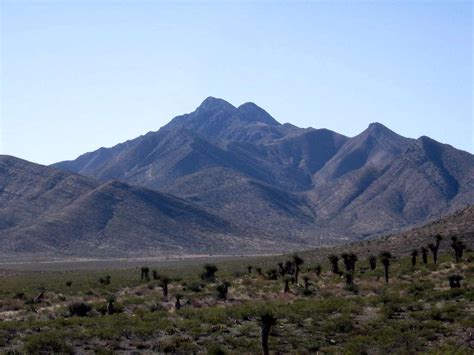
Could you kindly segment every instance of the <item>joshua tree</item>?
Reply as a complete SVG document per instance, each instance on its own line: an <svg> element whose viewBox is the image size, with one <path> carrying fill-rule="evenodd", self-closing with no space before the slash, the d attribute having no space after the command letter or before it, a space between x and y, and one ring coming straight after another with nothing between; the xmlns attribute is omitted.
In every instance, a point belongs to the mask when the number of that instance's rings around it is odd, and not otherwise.
<svg viewBox="0 0 474 355"><path fill-rule="evenodd" d="M248 265L250 266L247 266L248 272L250 275L252 272L252 266Z"/></svg>
<svg viewBox="0 0 474 355"><path fill-rule="evenodd" d="M461 241L455 236L454 235L451 239L452 241L451 246L454 251L456 264L457 263L462 259L464 249L466 248L465 244Z"/></svg>
<svg viewBox="0 0 474 355"><path fill-rule="evenodd" d="M357 255L353 253L350 253L349 256L349 262L351 270L351 271L355 271L355 265L358 259Z"/></svg>
<svg viewBox="0 0 474 355"><path fill-rule="evenodd" d="M354 280L353 273L349 272L345 273L345 278L346 286L349 287L353 286L354 282Z"/></svg>
<svg viewBox="0 0 474 355"><path fill-rule="evenodd" d="M424 247L421 247L422 259L424 264L427 264L428 262L428 249Z"/></svg>
<svg viewBox="0 0 474 355"><path fill-rule="evenodd" d="M354 282L354 273L352 272L346 272L345 275L346 289L354 293L356 293L358 292L358 288L356 284Z"/></svg>
<svg viewBox="0 0 474 355"><path fill-rule="evenodd" d="M375 270L376 268L376 260L377 260L376 256L372 255L370 255L369 260L369 265L371 270Z"/></svg>
<svg viewBox="0 0 474 355"><path fill-rule="evenodd" d="M463 256L463 252L466 248L466 245L461 241L459 241L458 244L458 250L459 260L461 260Z"/></svg>
<svg viewBox="0 0 474 355"><path fill-rule="evenodd" d="M158 280L160 279L160 275L158 274L157 270L152 270L152 274L153 280Z"/></svg>
<svg viewBox="0 0 474 355"><path fill-rule="evenodd" d="M114 303L116 299L117 298L113 295L110 295L107 299L106 314L111 315L115 313L115 310Z"/></svg>
<svg viewBox="0 0 474 355"><path fill-rule="evenodd" d="M181 306L180 300L182 297L182 295L178 294L176 296L175 309L178 310L182 307Z"/></svg>
<svg viewBox="0 0 474 355"><path fill-rule="evenodd" d="M437 263L439 247L440 247L440 243L442 239L442 236L438 234L438 235L435 236L436 243L435 244L431 243L428 246L431 252L432 252L433 260L435 264Z"/></svg>
<svg viewBox="0 0 474 355"><path fill-rule="evenodd" d="M411 263L413 268L415 267L417 259L418 254L418 250L417 249L413 249L415 250L412 250L411 255Z"/></svg>
<svg viewBox="0 0 474 355"><path fill-rule="evenodd" d="M308 281L310 281L309 277L305 276L304 279L304 292L307 293L309 292L309 288L310 282Z"/></svg>
<svg viewBox="0 0 474 355"><path fill-rule="evenodd" d="M230 283L226 281L221 284L217 286L218 297L223 300L225 300L227 299L228 289L229 285L230 287Z"/></svg>
<svg viewBox="0 0 474 355"><path fill-rule="evenodd" d="M318 264L315 268L314 270L317 276L320 276L322 269L321 265Z"/></svg>
<svg viewBox="0 0 474 355"><path fill-rule="evenodd" d="M163 293L164 298L167 299L168 295L168 286L170 282L170 279L166 276L161 276L160 279L160 286L162 287Z"/></svg>
<svg viewBox="0 0 474 355"><path fill-rule="evenodd" d="M335 274L340 274L340 273L338 265L339 258L337 255L331 254L333 255L329 255L328 258L331 264L332 272Z"/></svg>
<svg viewBox="0 0 474 355"><path fill-rule="evenodd" d="M284 292L286 293L290 292L289 283L291 280L291 278L287 276L283 278L284 286Z"/></svg>
<svg viewBox="0 0 474 355"><path fill-rule="evenodd" d="M214 281L215 279L215 274L218 270L217 266L213 264L207 264L203 266L205 270L202 275L202 279L205 280Z"/></svg>
<svg viewBox="0 0 474 355"><path fill-rule="evenodd" d="M288 260L287 262L286 260L285 266L285 270L286 274L292 275L293 273L294 275L294 266L292 261Z"/></svg>
<svg viewBox="0 0 474 355"><path fill-rule="evenodd" d="M349 259L349 255L348 253L344 253L340 255L343 260L344 265L347 272L351 271L351 267Z"/></svg>
<svg viewBox="0 0 474 355"><path fill-rule="evenodd" d="M358 258L357 257L354 253L349 253L351 254L345 253L344 252L341 256L341 258L342 258L347 272L355 271L355 264Z"/></svg>
<svg viewBox="0 0 474 355"><path fill-rule="evenodd" d="M440 234L438 234L435 236L436 244L437 249L439 249L440 244L443 238Z"/></svg>
<svg viewBox="0 0 474 355"><path fill-rule="evenodd" d="M450 275L448 279L449 279L449 283L451 288L460 288L461 286L460 282L461 282L462 278L463 280L462 276L458 275Z"/></svg>
<svg viewBox="0 0 474 355"><path fill-rule="evenodd" d="M392 257L391 253L386 251L384 252L382 252L380 257L381 259L381 261L384 267L384 274L386 283L388 283L389 277L389 272L390 260Z"/></svg>
<svg viewBox="0 0 474 355"><path fill-rule="evenodd" d="M142 267L141 270L141 279L142 281L146 280L144 281L148 281L150 280L149 275L149 271L150 271L148 267Z"/></svg>
<svg viewBox="0 0 474 355"><path fill-rule="evenodd" d="M296 283L298 283L298 279L300 268L301 265L304 264L304 260L300 257L298 255L294 255L293 257L294 271L294 276Z"/></svg>
<svg viewBox="0 0 474 355"><path fill-rule="evenodd" d="M260 316L261 332L261 339L262 351L263 355L269 355L269 350L268 341L270 332L272 327L276 325L277 319L272 313L268 312L265 313Z"/></svg>
<svg viewBox="0 0 474 355"><path fill-rule="evenodd" d="M284 267L282 262L279 262L278 265L280 275L283 276L285 275L286 271Z"/></svg>

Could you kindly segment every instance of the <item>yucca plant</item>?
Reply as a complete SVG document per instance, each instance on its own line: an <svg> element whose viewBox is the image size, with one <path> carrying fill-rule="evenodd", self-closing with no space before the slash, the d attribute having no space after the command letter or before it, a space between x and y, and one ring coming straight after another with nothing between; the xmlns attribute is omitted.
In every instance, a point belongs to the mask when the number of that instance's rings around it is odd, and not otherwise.
<svg viewBox="0 0 474 355"><path fill-rule="evenodd" d="M328 256L328 260L329 259L331 265L331 269L332 273L336 274L340 274L338 263L339 259L340 258L336 255L332 254Z"/></svg>
<svg viewBox="0 0 474 355"><path fill-rule="evenodd" d="M416 265L418 253L418 251L419 250L416 249L412 250L411 255L411 261L412 267L413 269Z"/></svg>
<svg viewBox="0 0 474 355"><path fill-rule="evenodd" d="M369 258L369 266L372 271L376 269L376 261L377 259L375 255L370 255Z"/></svg>
<svg viewBox="0 0 474 355"><path fill-rule="evenodd" d="M269 339L269 335L272 327L276 325L277 321L277 318L270 312L265 312L260 316L261 334L261 341L262 351L263 355L269 355L269 345L268 343Z"/></svg>
<svg viewBox="0 0 474 355"><path fill-rule="evenodd" d="M389 271L390 261L392 257L391 253L387 251L383 252L382 252L380 256L381 261L384 267L384 272L385 282L388 283L389 279Z"/></svg>

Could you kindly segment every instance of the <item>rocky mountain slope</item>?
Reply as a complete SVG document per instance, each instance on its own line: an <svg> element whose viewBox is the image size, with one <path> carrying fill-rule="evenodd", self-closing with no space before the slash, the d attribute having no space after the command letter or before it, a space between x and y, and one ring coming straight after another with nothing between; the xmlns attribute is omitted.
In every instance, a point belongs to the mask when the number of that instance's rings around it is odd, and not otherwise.
<svg viewBox="0 0 474 355"><path fill-rule="evenodd" d="M114 179L179 196L214 211L218 215L236 224L245 222L265 234L316 245L392 232L419 224L474 203L474 156L426 137L415 139L402 137L379 123L372 124L361 134L350 138L325 129L299 128L290 124L281 124L252 102L235 107L223 100L209 97L194 112L177 117L159 130L115 146L84 154L75 160L57 163L55 167L88 176L103 181Z"/></svg>
<svg viewBox="0 0 474 355"><path fill-rule="evenodd" d="M205 253L254 253L288 247L296 244L272 238L256 231L249 225L238 225L223 218L206 208L168 194L126 184L115 180L103 183L83 176L35 164L9 156L0 156L0 255L3 260L15 260L19 258L111 257Z"/></svg>

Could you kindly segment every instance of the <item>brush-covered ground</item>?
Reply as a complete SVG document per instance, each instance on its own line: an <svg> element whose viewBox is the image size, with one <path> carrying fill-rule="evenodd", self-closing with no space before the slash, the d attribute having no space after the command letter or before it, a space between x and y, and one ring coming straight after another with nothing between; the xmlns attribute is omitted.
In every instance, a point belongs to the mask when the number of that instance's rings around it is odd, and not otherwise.
<svg viewBox="0 0 474 355"><path fill-rule="evenodd" d="M345 276L332 273L329 262L317 263L304 253L298 283L289 282L290 292L284 292L284 277L280 275L277 263L292 260L292 256L256 258L217 262L215 280L202 280L203 261L161 267L150 265L149 280L141 280L141 268L118 270L49 271L41 272L9 270L0 275L0 353L130 353L136 351L154 353L261 353L260 332L260 315L271 312L278 320L269 333L270 353L326 353L371 354L398 353L466 354L474 352L474 252L467 251L458 264L450 253L441 254L436 266L430 257L426 266L419 257L413 269L410 257L394 258L390 260L388 285L384 279L384 269L378 257L375 271L369 268L368 260L359 255L354 274L354 286L348 287ZM461 288L450 288L449 275L462 275ZM225 282L229 282L227 299L221 299L216 289ZM162 279L170 278L168 297L163 296ZM181 309L176 309L176 298L180 294ZM70 310L72 304L80 304L79 308ZM71 315L82 311L86 312L84 316ZM159 279L155 281L153 273L155 268ZM344 264L340 260L339 268L344 271ZM247 265L253 266L250 274ZM318 264L322 269L318 276Z"/></svg>

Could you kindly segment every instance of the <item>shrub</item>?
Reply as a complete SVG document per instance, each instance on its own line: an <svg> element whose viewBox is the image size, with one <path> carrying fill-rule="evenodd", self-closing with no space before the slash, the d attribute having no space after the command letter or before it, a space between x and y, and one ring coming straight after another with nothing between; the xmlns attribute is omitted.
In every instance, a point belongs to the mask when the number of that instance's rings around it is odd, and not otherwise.
<svg viewBox="0 0 474 355"><path fill-rule="evenodd" d="M212 344L207 350L207 354L210 355L224 355L227 353L224 348L219 345L216 344Z"/></svg>
<svg viewBox="0 0 474 355"><path fill-rule="evenodd" d="M90 304L82 302L77 302L79 303L74 303L70 305L69 306L69 312L71 316L85 317L86 316L91 312L92 308Z"/></svg>
<svg viewBox="0 0 474 355"><path fill-rule="evenodd" d="M24 349L25 353L30 354L74 354L73 348L67 344L63 339L58 336L51 334L46 334L42 333L29 336L25 341L24 345Z"/></svg>
<svg viewBox="0 0 474 355"><path fill-rule="evenodd" d="M24 292L16 292L15 296L14 297L15 299L24 300L25 300L26 297Z"/></svg>
<svg viewBox="0 0 474 355"><path fill-rule="evenodd" d="M267 271L267 278L270 280L277 280L278 276L278 272L277 269L273 268Z"/></svg>
<svg viewBox="0 0 474 355"><path fill-rule="evenodd" d="M221 284L217 286L218 298L225 300L227 299L228 288L230 285L230 283L226 281Z"/></svg>
<svg viewBox="0 0 474 355"><path fill-rule="evenodd" d="M107 275L107 276L99 278L99 282L104 285L108 285L110 284L111 276Z"/></svg>
<svg viewBox="0 0 474 355"><path fill-rule="evenodd" d="M185 289L194 292L200 292L204 286L205 285L200 282L193 282L189 284L187 284L185 285Z"/></svg>

